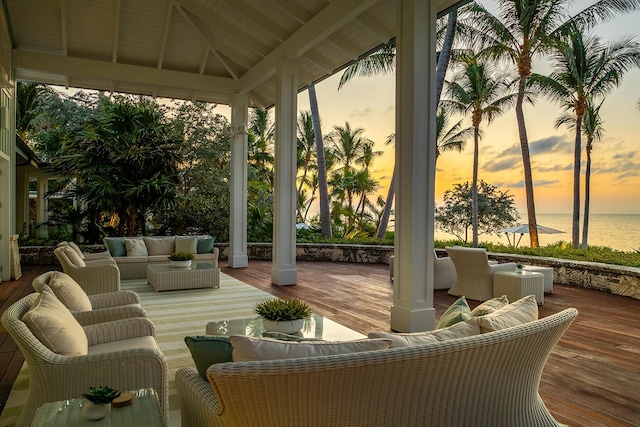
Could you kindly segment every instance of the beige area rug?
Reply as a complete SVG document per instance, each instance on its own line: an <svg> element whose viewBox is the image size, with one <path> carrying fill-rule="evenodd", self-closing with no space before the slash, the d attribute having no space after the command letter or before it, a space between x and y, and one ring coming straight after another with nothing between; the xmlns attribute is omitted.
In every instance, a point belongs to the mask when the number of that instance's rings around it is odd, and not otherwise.
<svg viewBox="0 0 640 427"><path fill-rule="evenodd" d="M251 317L255 315L252 309L256 302L270 295L262 291L221 273L219 289L200 289L155 293L145 280L126 280L122 282L121 288L135 291L140 295L141 303L156 326L157 338L168 362L169 372L170 407L170 427L180 427L180 415L174 380L176 369L186 366L194 366L189 351L184 342L184 337L188 335L205 335L205 325L211 321ZM17 420L27 396L29 379L28 367L24 364L13 387L5 408L0 416L0 426L14 426Z"/></svg>

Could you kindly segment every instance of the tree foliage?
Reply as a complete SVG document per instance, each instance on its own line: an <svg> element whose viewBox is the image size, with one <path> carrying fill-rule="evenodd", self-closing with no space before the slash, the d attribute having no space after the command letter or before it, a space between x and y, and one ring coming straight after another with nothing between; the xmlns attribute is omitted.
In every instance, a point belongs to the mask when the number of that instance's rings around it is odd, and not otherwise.
<svg viewBox="0 0 640 427"><path fill-rule="evenodd" d="M497 233L498 230L512 226L520 219L512 196L507 191L503 192L497 188L480 179L478 189L478 234L484 234ZM472 224L471 182L466 182L462 184L455 184L453 189L444 192L444 205L435 209L435 228L453 235L464 242L468 242L470 229Z"/></svg>

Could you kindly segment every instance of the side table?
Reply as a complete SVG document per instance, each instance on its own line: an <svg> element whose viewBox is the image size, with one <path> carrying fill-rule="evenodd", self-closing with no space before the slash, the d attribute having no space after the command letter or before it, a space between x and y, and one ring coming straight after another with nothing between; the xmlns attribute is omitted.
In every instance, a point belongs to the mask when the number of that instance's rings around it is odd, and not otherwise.
<svg viewBox="0 0 640 427"><path fill-rule="evenodd" d="M535 266L525 265L523 270L528 271L542 273L544 276L544 289L545 293L553 293L553 268L549 267Z"/></svg>
<svg viewBox="0 0 640 427"><path fill-rule="evenodd" d="M506 295L510 302L515 301L528 295L534 295L539 306L544 304L544 276L542 273L527 271L520 273L508 271L500 271L493 274L493 296L498 297L502 295Z"/></svg>
<svg viewBox="0 0 640 427"><path fill-rule="evenodd" d="M38 408L32 426L37 427L66 427L73 426L112 427L116 426L123 427L162 427L163 423L157 396L152 388L130 391L134 396L132 404L121 408L112 408L110 414L101 420L93 421L84 418L81 412L84 399L78 398L62 401L47 403Z"/></svg>

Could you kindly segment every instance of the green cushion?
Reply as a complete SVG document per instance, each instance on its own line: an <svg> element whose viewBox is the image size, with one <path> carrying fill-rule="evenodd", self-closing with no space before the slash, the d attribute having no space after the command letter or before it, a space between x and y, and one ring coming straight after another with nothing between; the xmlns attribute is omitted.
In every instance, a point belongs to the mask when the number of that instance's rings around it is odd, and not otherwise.
<svg viewBox="0 0 640 427"><path fill-rule="evenodd" d="M228 336L219 336L205 335L203 336L189 336L185 337L185 342L190 351L198 372L203 379L208 381L206 374L206 370L213 364L232 361L232 347Z"/></svg>
<svg viewBox="0 0 640 427"><path fill-rule="evenodd" d="M105 237L103 240L109 252L112 257L117 257L126 256L127 254L124 237Z"/></svg>
<svg viewBox="0 0 640 427"><path fill-rule="evenodd" d="M457 300L443 313L436 326L436 330L437 329L448 327L453 325L459 322L465 321L471 318L471 311L469 306L464 295Z"/></svg>
<svg viewBox="0 0 640 427"><path fill-rule="evenodd" d="M507 296L503 294L503 296L491 299L480 304L475 308L471 312L471 316L483 316L492 313L497 310L510 303L509 302Z"/></svg>
<svg viewBox="0 0 640 427"><path fill-rule="evenodd" d="M214 244L215 238L213 237L198 237L197 244L197 253L200 254L212 253L213 251Z"/></svg>

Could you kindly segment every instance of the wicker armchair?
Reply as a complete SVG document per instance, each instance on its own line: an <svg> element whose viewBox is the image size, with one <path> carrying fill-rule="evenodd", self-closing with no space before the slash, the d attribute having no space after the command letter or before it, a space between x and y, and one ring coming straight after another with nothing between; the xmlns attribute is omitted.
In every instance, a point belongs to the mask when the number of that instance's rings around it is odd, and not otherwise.
<svg viewBox="0 0 640 427"><path fill-rule="evenodd" d="M118 267L113 259L103 259L84 262L78 265L71 261L64 247L57 247L54 252L62 267L63 271L74 279L84 290L88 295L92 295L111 292L115 292L120 290L120 273Z"/></svg>
<svg viewBox="0 0 640 427"><path fill-rule="evenodd" d="M545 427L560 426L547 409L538 392L540 377L551 350L577 315L577 310L571 308L545 318L498 331L436 343L340 355L263 361L217 363L207 369L208 382L199 375L195 368L179 368L175 374L183 427L244 426L404 426Z"/></svg>
<svg viewBox="0 0 640 427"><path fill-rule="evenodd" d="M140 304L140 300L138 294L133 291L127 290L87 296L91 304L91 311L77 311L68 305L64 299L59 299L68 308L79 323L84 326L94 324L135 317L147 317L146 311ZM50 271L35 278L32 282L32 286L36 292L42 292L45 285L50 287L54 275L63 276L68 280L73 281L71 277L59 271Z"/></svg>
<svg viewBox="0 0 640 427"><path fill-rule="evenodd" d="M449 257L438 257L434 250L434 289L438 290L443 289L449 289L456 282L456 272L455 267L452 261ZM389 260L390 280L394 280L394 255L390 255Z"/></svg>
<svg viewBox="0 0 640 427"><path fill-rule="evenodd" d="M112 259L111 255L110 255L109 251L98 252L94 253L84 253L76 243L72 242L63 241L58 243L57 247L61 247L67 245L74 249L78 254L85 262L89 261L105 259Z"/></svg>
<svg viewBox="0 0 640 427"><path fill-rule="evenodd" d="M457 278L454 284L448 292L451 295L460 296L464 296L468 299L480 301L485 301L493 297L493 274L497 271L514 271L516 267L516 263L490 264L486 250L482 248L472 248L455 246L445 248L455 267Z"/></svg>
<svg viewBox="0 0 640 427"><path fill-rule="evenodd" d="M76 356L66 356L54 353L38 340L22 320L23 316L31 307L38 294L32 293L14 303L2 315L2 324L18 346L29 367L30 376L28 397L22 413L17 423L17 427L30 426L33 418L38 407L45 403L80 397L90 386L107 385L122 391L153 387L158 396L165 426L168 425L168 373L166 360L154 339L149 340L155 333L154 326L148 318L133 318L83 327L89 343L88 355ZM121 342L116 350L102 351L94 346L107 343ZM124 340L136 339L136 344L142 341L148 345L135 345Z"/></svg>

